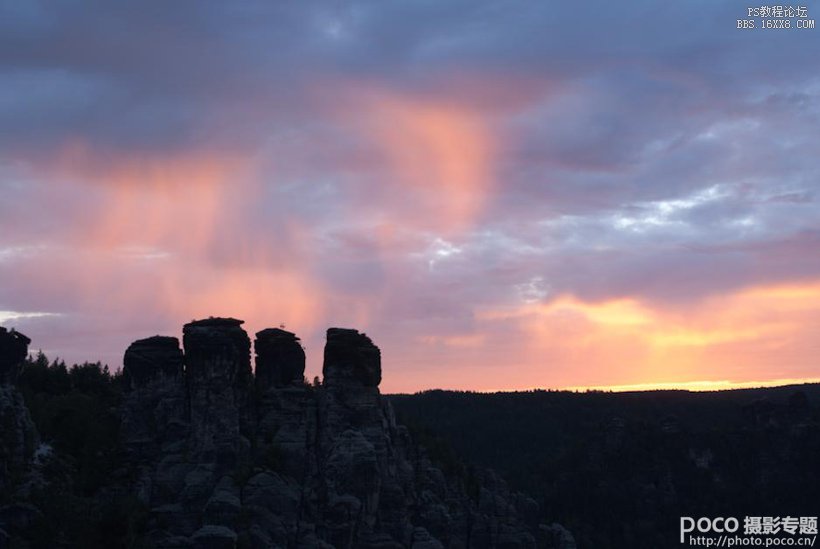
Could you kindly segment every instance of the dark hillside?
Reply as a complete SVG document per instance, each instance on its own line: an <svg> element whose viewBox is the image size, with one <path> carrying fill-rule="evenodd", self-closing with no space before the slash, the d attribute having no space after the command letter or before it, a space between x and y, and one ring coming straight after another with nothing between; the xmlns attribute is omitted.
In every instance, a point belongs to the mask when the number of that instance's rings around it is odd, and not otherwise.
<svg viewBox="0 0 820 549"><path fill-rule="evenodd" d="M544 514L572 529L581 547L665 547L676 538L679 516L816 515L820 507L820 431L818 427L819 384L714 392L660 391L626 393L545 391L484 394L442 391L390 396L398 415L408 424L421 426L453 444L455 450L474 463L498 469L513 485L538 499Z"/></svg>

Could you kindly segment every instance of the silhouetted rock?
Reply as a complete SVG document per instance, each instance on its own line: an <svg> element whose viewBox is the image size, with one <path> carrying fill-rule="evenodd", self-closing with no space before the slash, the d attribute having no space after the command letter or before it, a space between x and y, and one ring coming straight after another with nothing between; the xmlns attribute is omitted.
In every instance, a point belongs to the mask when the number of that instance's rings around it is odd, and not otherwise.
<svg viewBox="0 0 820 549"><path fill-rule="evenodd" d="M38 442L38 435L22 396L15 384L28 351L29 338L18 332L0 327L0 494L6 494L13 489L11 477L21 477L30 461Z"/></svg>
<svg viewBox="0 0 820 549"><path fill-rule="evenodd" d="M249 441L244 436L250 429L250 388L251 378L250 355L250 341L246 333L241 327L243 321L230 318L210 318L186 324L183 329L183 336L191 425L194 438L194 451L202 455L202 459L212 461L223 472L237 466L242 452L250 447Z"/></svg>
<svg viewBox="0 0 820 549"><path fill-rule="evenodd" d="M279 329L260 330L255 340L257 376L252 384L249 366L249 341L238 319L209 318L184 326L184 356L174 338L153 337L133 343L125 355L126 379L130 390L123 407L123 442L138 477L133 488L149 511L143 540L158 547L332 547L383 548L534 547L534 525L526 520L536 503L510 491L498 477L486 474L479 502L468 497L461 483L446 477L410 439L407 430L397 424L390 403L380 396L381 353L369 338L355 330L330 328L325 353L325 381L319 388L303 384L305 355L296 335ZM174 436L169 438L169 424L174 424Z"/></svg>
<svg viewBox="0 0 820 549"><path fill-rule="evenodd" d="M295 334L281 329L272 328L257 332L254 347L256 354L255 382L258 390L263 392L270 387L280 388L295 383L300 383L304 380L305 358L304 350Z"/></svg>
<svg viewBox="0 0 820 549"><path fill-rule="evenodd" d="M15 386L5 384L0 386L0 431L0 491L6 489L9 476L22 471L31 459L38 442L38 435L22 396Z"/></svg>
<svg viewBox="0 0 820 549"><path fill-rule="evenodd" d="M377 387L381 381L381 354L379 348L374 345L370 338L354 329L330 328L327 332L327 343L325 348L323 373L325 385L346 385L353 381L359 382L367 387Z"/></svg>
<svg viewBox="0 0 820 549"><path fill-rule="evenodd" d="M136 341L129 346L125 353L123 361L123 382L125 390L134 390L149 384L153 381L172 380L181 378L183 371L183 356L177 337L156 336Z"/></svg>
<svg viewBox="0 0 820 549"><path fill-rule="evenodd" d="M123 361L123 385L126 392L121 409L122 424L121 435L123 446L131 459L136 462L154 459L157 454L170 451L188 436L189 425L185 393L185 381L183 377L183 355L176 337L155 336L133 342L126 350Z"/></svg>
<svg viewBox="0 0 820 549"><path fill-rule="evenodd" d="M186 371L190 384L198 386L194 389L217 389L226 387L246 389L251 376L250 357L250 341L246 333L241 327L244 321L231 318L210 318L202 320L193 321L183 326L183 343L185 350Z"/></svg>
<svg viewBox="0 0 820 549"><path fill-rule="evenodd" d="M13 330L10 331L3 327L0 327L0 384L12 384L16 383L23 362L27 356L30 339L21 333Z"/></svg>

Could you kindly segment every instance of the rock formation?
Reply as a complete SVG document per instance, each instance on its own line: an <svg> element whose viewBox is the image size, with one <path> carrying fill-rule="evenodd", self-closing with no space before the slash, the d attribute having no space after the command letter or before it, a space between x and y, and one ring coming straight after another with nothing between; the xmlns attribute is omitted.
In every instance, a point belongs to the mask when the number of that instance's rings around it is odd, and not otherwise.
<svg viewBox="0 0 820 549"><path fill-rule="evenodd" d="M22 396L15 384L28 351L29 338L18 332L0 327L0 492L3 496L4 504L7 497L11 496L23 485L38 442L38 435ZM15 504L0 506L0 547L6 547L9 535L20 522L25 522L31 515L27 507Z"/></svg>
<svg viewBox="0 0 820 549"><path fill-rule="evenodd" d="M305 366L305 352L295 334L275 327L258 332L254 341L254 347L256 354L255 383L260 393L270 388L281 388L289 385L301 383L303 379Z"/></svg>
<svg viewBox="0 0 820 549"><path fill-rule="evenodd" d="M141 463L159 454L169 452L188 433L189 423L186 411L185 387L183 373L183 355L177 338L156 336L133 342L126 351L124 356L123 383L126 394L124 406L130 413L123 415L122 442L126 453L134 463Z"/></svg>
<svg viewBox="0 0 820 549"><path fill-rule="evenodd" d="M175 338L154 337L134 342L125 353L123 374L127 393L122 410L122 441L131 470L138 471L132 486L149 513L143 541L153 547L230 548L234 547L441 548L536 547L537 505L530 499L513 492L493 473L482 473L478 492L470 497L461 479L447 478L411 440L407 430L397 424L390 404L380 396L381 352L367 336L351 329L328 329L323 384L316 388L303 383L305 355L296 335L276 328L256 333L256 376L251 375L249 340L238 319L209 318L185 325L182 353Z"/></svg>
<svg viewBox="0 0 820 549"><path fill-rule="evenodd" d="M381 352L366 335L352 329L330 328L327 332L327 344L325 348L323 373L326 384L341 386L353 383L366 387L377 388L381 381Z"/></svg>
<svg viewBox="0 0 820 549"><path fill-rule="evenodd" d="M27 356L29 339L23 334L0 327L0 493L4 493L8 488L13 476L21 474L36 448L38 438L36 430L22 396L15 385L23 362Z"/></svg>
<svg viewBox="0 0 820 549"><path fill-rule="evenodd" d="M225 474L238 466L241 459L246 459L250 446L248 435L251 430L250 390L252 379L250 360L250 341L245 331L240 327L243 321L229 318L211 318L185 324L183 334L191 427L195 443L192 450L206 462L212 462L217 466L213 474Z"/></svg>
<svg viewBox="0 0 820 549"><path fill-rule="evenodd" d="M9 331L6 328L0 327L0 384L5 385L12 385L16 383L23 362L27 356L30 339L19 332L13 330Z"/></svg>

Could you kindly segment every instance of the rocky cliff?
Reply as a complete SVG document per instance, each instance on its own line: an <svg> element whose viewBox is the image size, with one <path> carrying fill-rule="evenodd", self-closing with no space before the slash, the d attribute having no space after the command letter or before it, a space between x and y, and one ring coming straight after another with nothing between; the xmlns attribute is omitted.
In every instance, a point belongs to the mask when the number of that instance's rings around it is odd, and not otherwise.
<svg viewBox="0 0 820 549"><path fill-rule="evenodd" d="M19 523L28 521L32 510L26 506L10 503L13 497L26 490L26 485L30 480L31 465L39 437L23 398L16 385L23 362L27 355L30 340L23 334L0 327L0 493L2 497L0 511L0 547L5 547Z"/></svg>
<svg viewBox="0 0 820 549"><path fill-rule="evenodd" d="M27 463L31 458L37 442L37 434L21 394L17 389L16 384L22 364L27 355L29 339L23 334L0 327L0 427L0 492L8 489L13 476L24 470Z"/></svg>
<svg viewBox="0 0 820 549"><path fill-rule="evenodd" d="M324 383L313 387L303 381L305 354L295 334L279 329L267 329L255 334L255 376L251 372L250 340L237 319L210 318L185 325L182 350L176 338L158 336L134 342L125 353L123 377L126 393L122 408L122 438L127 470L134 472L132 488L148 512L140 542L153 547L231 548L236 547L438 548L535 547L538 510L534 501L509 490L504 482L489 471L480 474L478 489L469 495L463 479L447 478L411 440L407 430L397 423L390 404L380 396L381 360L380 350L366 335L350 329L329 328L324 356Z"/></svg>

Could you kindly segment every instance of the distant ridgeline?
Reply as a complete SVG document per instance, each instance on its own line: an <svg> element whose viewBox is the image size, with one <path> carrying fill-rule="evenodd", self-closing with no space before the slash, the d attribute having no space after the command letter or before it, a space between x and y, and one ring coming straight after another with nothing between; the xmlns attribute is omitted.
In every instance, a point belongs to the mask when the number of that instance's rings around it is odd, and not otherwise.
<svg viewBox="0 0 820 549"><path fill-rule="evenodd" d="M70 368L26 358L29 340L17 332L0 331L0 417L3 427L0 443L0 546L39 547L68 546L195 548L272 547L337 548L575 548L571 535L559 525L540 525L538 504L513 490L492 471L465 467L446 475L423 447L414 444L406 428L397 424L390 402L380 396L381 352L366 335L350 329L329 328L324 353L323 384L304 382L305 353L294 333L272 328L255 334L255 376L251 368L250 339L236 318L209 318L184 325L182 351L177 338L157 336L134 342L125 353L122 374L113 376L96 364ZM84 430L105 423L107 414L116 420L111 428L83 443ZM53 446L41 442L20 392L24 393L38 426L52 433ZM89 451L94 442L111 435L112 444Z"/></svg>
<svg viewBox="0 0 820 549"><path fill-rule="evenodd" d="M450 451L503 474L512 488L524 490L539 501L543 514L571 529L579 547L598 549L655 549L678 546L680 517L741 517L755 517L816 516L820 508L820 384L709 392L651 391L629 393L548 391L480 393L441 391L389 396L400 421L413 430L415 441L424 442L433 456L436 447L425 439L436 437L449 443Z"/></svg>

